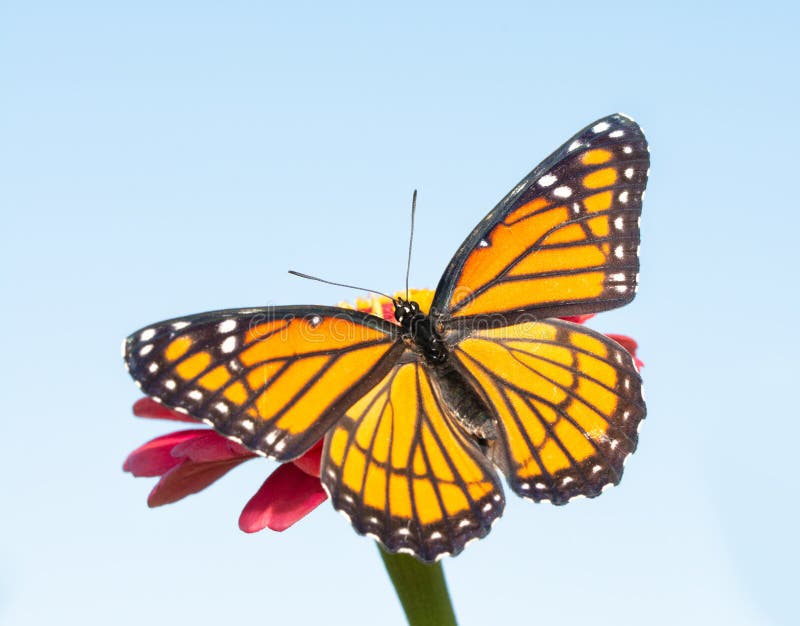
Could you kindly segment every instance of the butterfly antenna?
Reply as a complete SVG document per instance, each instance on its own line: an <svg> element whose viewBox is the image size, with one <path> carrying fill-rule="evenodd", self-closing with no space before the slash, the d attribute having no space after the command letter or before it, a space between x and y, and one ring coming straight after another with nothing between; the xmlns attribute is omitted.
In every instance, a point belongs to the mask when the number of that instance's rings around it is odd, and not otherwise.
<svg viewBox="0 0 800 626"><path fill-rule="evenodd" d="M415 216L417 193L416 188L413 192L412 200L411 219L411 224L409 244L405 285L406 289L406 302L409 298L409 280L412 250L414 229Z"/></svg>
<svg viewBox="0 0 800 626"><path fill-rule="evenodd" d="M290 274L303 278L312 280L331 285L375 293L388 298L394 302L395 299L387 294L379 291L356 286L327 280L293 270L288 270Z"/></svg>

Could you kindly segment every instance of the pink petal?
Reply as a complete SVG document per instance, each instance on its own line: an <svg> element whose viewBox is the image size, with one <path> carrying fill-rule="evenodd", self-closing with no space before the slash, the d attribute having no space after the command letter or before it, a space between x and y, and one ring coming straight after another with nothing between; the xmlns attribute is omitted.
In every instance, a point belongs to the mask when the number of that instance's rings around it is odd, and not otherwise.
<svg viewBox="0 0 800 626"><path fill-rule="evenodd" d="M629 336L617 334L607 333L606 336L607 336L624 347L634 358L637 368L643 367L644 363L635 355L638 348L638 343Z"/></svg>
<svg viewBox="0 0 800 626"><path fill-rule="evenodd" d="M239 458L245 460L257 456L241 445L228 439L212 430L204 430L200 436L187 440L176 445L172 451L172 455L177 458L186 458L195 463L211 463Z"/></svg>
<svg viewBox="0 0 800 626"><path fill-rule="evenodd" d="M259 531L266 527L276 531L282 531L288 528L308 514L327 498L319 479L301 470L291 463L282 465L269 476L258 491L245 506L239 518L239 526L242 531L250 533Z"/></svg>
<svg viewBox="0 0 800 626"><path fill-rule="evenodd" d="M564 316L559 319L561 319L575 323L582 324L587 320L592 318L596 315L593 313L586 314L571 316Z"/></svg>
<svg viewBox="0 0 800 626"><path fill-rule="evenodd" d="M294 465L306 473L312 476L319 477L323 443L322 439L309 450L301 456L293 461L292 462Z"/></svg>
<svg viewBox="0 0 800 626"><path fill-rule="evenodd" d="M172 410L156 402L152 398L146 397L140 399L134 403L133 408L134 415L141 417L159 419L167 419L185 422L197 423L197 420Z"/></svg>
<svg viewBox="0 0 800 626"><path fill-rule="evenodd" d="M203 490L246 459L241 458L211 463L195 463L190 460L185 460L164 474L148 496L148 506L155 507L171 503Z"/></svg>
<svg viewBox="0 0 800 626"><path fill-rule="evenodd" d="M135 476L139 477L160 476L180 463L181 459L175 457L172 453L174 447L196 438L205 436L209 431L205 429L194 429L174 432L154 439L144 444L129 454L123 465L123 470L130 472Z"/></svg>

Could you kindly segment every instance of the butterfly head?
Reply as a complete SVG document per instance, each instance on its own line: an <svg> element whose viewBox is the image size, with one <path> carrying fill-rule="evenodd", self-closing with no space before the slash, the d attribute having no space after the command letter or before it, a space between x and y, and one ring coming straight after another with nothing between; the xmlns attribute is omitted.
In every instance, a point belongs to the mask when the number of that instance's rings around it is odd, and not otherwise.
<svg viewBox="0 0 800 626"><path fill-rule="evenodd" d="M393 300L394 308L394 315L396 320L403 326L405 321L407 323L414 317L422 314L420 307L416 302L402 299L398 297Z"/></svg>
<svg viewBox="0 0 800 626"><path fill-rule="evenodd" d="M396 319L402 328L403 337L408 345L424 355L430 363L442 363L447 357L447 352L444 343L431 318L423 312L417 302L396 298L394 302L394 313Z"/></svg>

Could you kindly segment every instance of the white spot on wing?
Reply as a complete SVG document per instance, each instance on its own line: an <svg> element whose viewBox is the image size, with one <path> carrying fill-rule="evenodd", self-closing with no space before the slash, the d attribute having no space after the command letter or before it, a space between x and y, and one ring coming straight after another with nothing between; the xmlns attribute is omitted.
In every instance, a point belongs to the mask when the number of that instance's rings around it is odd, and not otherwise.
<svg viewBox="0 0 800 626"><path fill-rule="evenodd" d="M583 145L580 141L576 140L570 144L570 145L567 150L570 152L575 150Z"/></svg>
<svg viewBox="0 0 800 626"><path fill-rule="evenodd" d="M158 369L158 364L154 362L151 362L148 367L148 371L151 373L155 373Z"/></svg>
<svg viewBox="0 0 800 626"><path fill-rule="evenodd" d="M620 137L624 135L624 131L622 130L617 130L610 133L609 132L609 137L613 138L617 138Z"/></svg>
<svg viewBox="0 0 800 626"><path fill-rule="evenodd" d="M254 422L250 419L245 419L240 422L241 427L251 433L254 432L255 426L254 427Z"/></svg>
<svg viewBox="0 0 800 626"><path fill-rule="evenodd" d="M634 169L629 167L625 169L624 174L626 178L630 179L632 178L634 173Z"/></svg>
<svg viewBox="0 0 800 626"><path fill-rule="evenodd" d="M201 400L203 396L201 392L197 390L193 390L188 393L189 397L194 400Z"/></svg>
<svg viewBox="0 0 800 626"><path fill-rule="evenodd" d="M171 379L167 379L164 384L166 388L170 390L174 390L176 387L176 382Z"/></svg>
<svg viewBox="0 0 800 626"><path fill-rule="evenodd" d="M542 187L547 187L552 185L557 180L556 176L550 174L546 174L548 175L543 176L538 180L538 184Z"/></svg>
<svg viewBox="0 0 800 626"><path fill-rule="evenodd" d="M632 152L632 147L630 146L626 146L623 148L623 152L626 154L631 154Z"/></svg>
<svg viewBox="0 0 800 626"><path fill-rule="evenodd" d="M614 219L614 225L617 230L623 230L624 225L624 221L622 217L620 216Z"/></svg>
<svg viewBox="0 0 800 626"><path fill-rule="evenodd" d="M595 134L603 132L609 128L610 128L610 124L604 121L597 123L594 127L593 125L592 130Z"/></svg>
<svg viewBox="0 0 800 626"><path fill-rule="evenodd" d="M629 195L629 193L627 190L620 193L619 198L620 202L625 203L627 203Z"/></svg>
<svg viewBox="0 0 800 626"><path fill-rule="evenodd" d="M624 256L624 250L623 245L619 244L621 245L616 246L614 253L615 255L618 259L622 259Z"/></svg>
<svg viewBox="0 0 800 626"><path fill-rule="evenodd" d="M567 186L560 186L555 188L552 195L562 198L569 198L572 194L572 189Z"/></svg>
<svg viewBox="0 0 800 626"><path fill-rule="evenodd" d="M154 328L148 328L141 332L140 337L139 337L141 341L148 341L154 337L156 332Z"/></svg>
<svg viewBox="0 0 800 626"><path fill-rule="evenodd" d="M220 346L223 353L229 353L235 350L237 344L237 340L235 336L229 336L224 340Z"/></svg>
<svg viewBox="0 0 800 626"><path fill-rule="evenodd" d="M219 402L215 404L215 408L221 413L228 413L228 406L223 402Z"/></svg>
<svg viewBox="0 0 800 626"><path fill-rule="evenodd" d="M151 352L153 348L153 344L146 344L146 345L142 347L139 351L139 355L141 356L145 356Z"/></svg>
<svg viewBox="0 0 800 626"><path fill-rule="evenodd" d="M176 330L180 330L190 325L190 323L185 321L179 321L172 324L172 328Z"/></svg>
<svg viewBox="0 0 800 626"><path fill-rule="evenodd" d="M227 333L232 331L236 328L237 324L236 320L232 319L228 319L221 322L218 326L218 332L223 333Z"/></svg>

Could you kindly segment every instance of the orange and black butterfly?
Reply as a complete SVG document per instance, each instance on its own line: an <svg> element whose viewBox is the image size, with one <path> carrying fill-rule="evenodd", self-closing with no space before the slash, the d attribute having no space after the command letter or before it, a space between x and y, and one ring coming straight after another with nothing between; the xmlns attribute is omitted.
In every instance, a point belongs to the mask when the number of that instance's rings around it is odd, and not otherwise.
<svg viewBox="0 0 800 626"><path fill-rule="evenodd" d="M325 437L321 477L336 509L347 515L356 531L375 538L391 551L410 553L427 562L459 553L470 540L485 536L505 505L497 468L516 495L561 505L578 496L594 497L620 480L625 459L636 448L638 427L645 414L640 377L631 355L611 339L583 326L553 318L597 312L623 305L633 299L638 278L639 216L650 163L647 143L639 126L629 118L615 113L581 130L525 177L471 232L446 269L427 312L411 299L393 299L396 324L360 311L320 306L288 306L222 310L161 322L133 333L123 345L128 370L145 393L169 407L210 424L222 434L263 455L285 462L298 456Z"/></svg>

